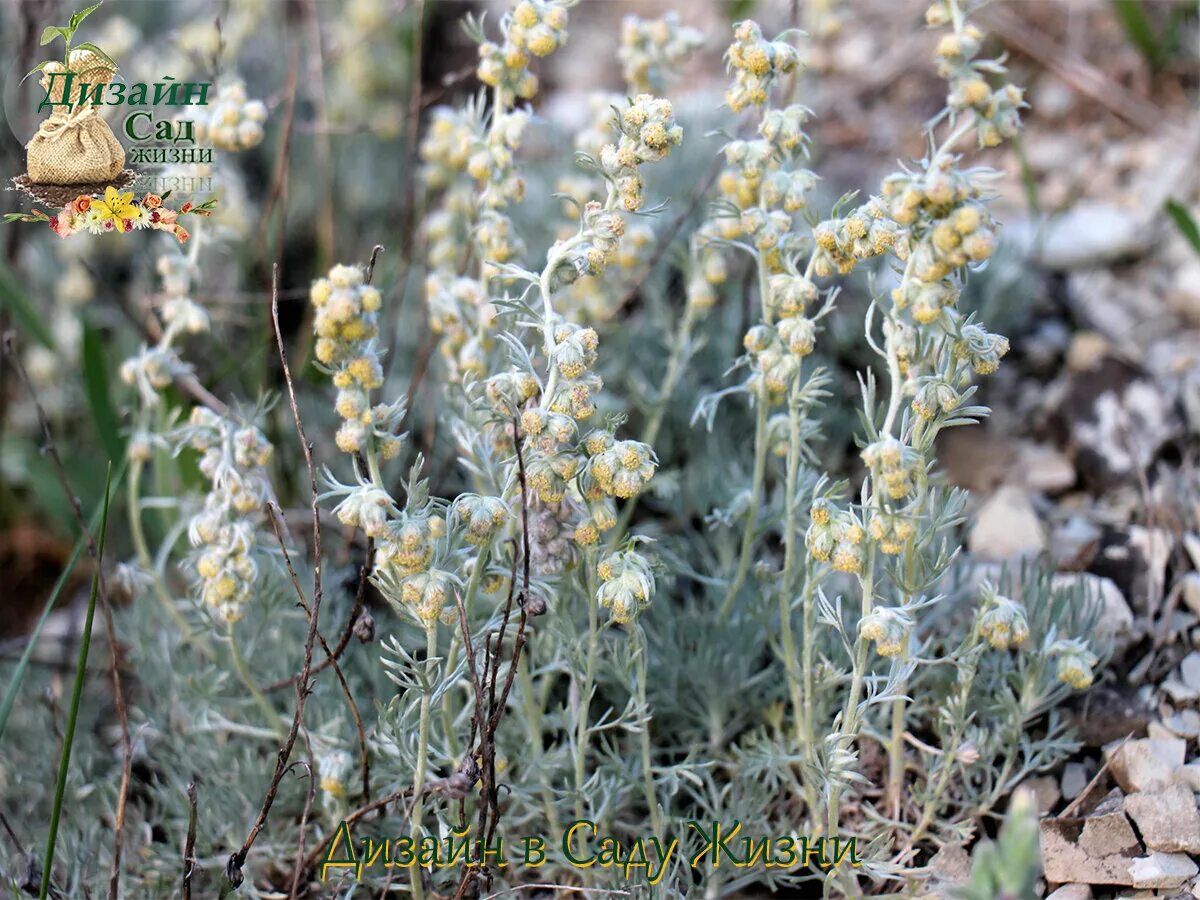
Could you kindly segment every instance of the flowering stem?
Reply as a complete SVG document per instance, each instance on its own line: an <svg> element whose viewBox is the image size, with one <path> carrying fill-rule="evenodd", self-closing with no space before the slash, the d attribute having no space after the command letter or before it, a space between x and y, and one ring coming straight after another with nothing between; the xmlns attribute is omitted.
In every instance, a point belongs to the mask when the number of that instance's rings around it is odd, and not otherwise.
<svg viewBox="0 0 1200 900"><path fill-rule="evenodd" d="M770 399L764 376L761 372L757 394L757 411L754 448L755 452L751 493L746 522L743 530L740 553L737 568L719 612L721 618L727 617L744 582L749 569L759 505L761 501L764 488L767 450L767 431ZM755 254L761 309L764 322L769 325L771 321L769 302L769 273L761 254Z"/></svg>
<svg viewBox="0 0 1200 900"><path fill-rule="evenodd" d="M689 341L695 318L693 304L688 303L676 334L663 380L660 386L654 406L641 438L644 444L653 447L664 419L667 406L683 368L684 351ZM616 544L626 532L638 505L639 495L635 495L626 502L616 527L613 529L610 547Z"/></svg>
<svg viewBox="0 0 1200 900"><path fill-rule="evenodd" d="M588 716L593 688L599 634L598 607L593 586L594 552L590 551L585 555L586 602L588 609L588 636L584 680L579 699L574 767L576 799L576 820L583 819L583 790L589 730Z"/></svg>
<svg viewBox="0 0 1200 900"><path fill-rule="evenodd" d="M150 554L141 518L140 491L140 482L144 464L142 460L132 459L130 466L129 477L127 483L127 511L130 524L130 533L139 563L149 576L155 594L182 636L188 635L191 629L186 620L176 607L161 578Z"/></svg>
<svg viewBox="0 0 1200 900"><path fill-rule="evenodd" d="M488 559L490 548L485 544L480 549L464 594L463 606L468 622L473 600L478 590ZM456 737L452 724L452 697L448 691L442 698L442 711L443 725L452 755L457 755ZM452 629L449 649L447 653L446 671L453 671L456 664L459 645L455 640Z"/></svg>
<svg viewBox="0 0 1200 900"><path fill-rule="evenodd" d="M643 788L650 815L654 835L664 835L653 778L650 738L649 719L646 720L639 734L642 764ZM641 708L648 717L649 711L646 694L647 668L647 659L648 649L643 631L640 625L635 625L634 634L638 650L637 663L637 699Z"/></svg>
<svg viewBox="0 0 1200 900"><path fill-rule="evenodd" d="M859 723L859 706L864 685L869 653L869 643L860 633L856 638L850 690L843 713L839 743L843 750L857 738ZM874 548L872 544L867 550L864 572L860 580L862 593L860 620L870 615L873 607L874 583ZM827 836L836 836L840 817L841 784L837 783L831 788L827 816L828 825Z"/></svg>
<svg viewBox="0 0 1200 900"><path fill-rule="evenodd" d="M430 690L422 694L420 706L418 738L418 748L413 791L414 798L411 820L411 829L415 839L422 823L424 791L428 754L430 711L432 696ZM437 623L435 621L426 626L426 657L425 662L427 675L432 671L433 661L437 651ZM423 871L420 866L414 866L412 873L412 895L419 900L424 900Z"/></svg>
<svg viewBox="0 0 1200 900"><path fill-rule="evenodd" d="M276 736L281 738L287 730L287 724L270 703L252 676L241 652L237 638L235 625L231 622L228 635L231 657L236 674L267 719L276 728Z"/></svg>
<svg viewBox="0 0 1200 900"><path fill-rule="evenodd" d="M759 504L762 496L765 478L768 413L768 393L765 382L760 384L758 392L755 437L755 454L751 494L742 536L738 565L718 614L722 618L727 617L732 610L734 602L748 572L754 543L754 534Z"/></svg>
<svg viewBox="0 0 1200 900"><path fill-rule="evenodd" d="M528 661L529 653L528 648L518 659L518 673L523 709L534 755L533 766L538 773L542 798L551 835L560 833L557 814L547 778L546 768L543 764L544 752L542 722L542 709L536 697Z"/></svg>

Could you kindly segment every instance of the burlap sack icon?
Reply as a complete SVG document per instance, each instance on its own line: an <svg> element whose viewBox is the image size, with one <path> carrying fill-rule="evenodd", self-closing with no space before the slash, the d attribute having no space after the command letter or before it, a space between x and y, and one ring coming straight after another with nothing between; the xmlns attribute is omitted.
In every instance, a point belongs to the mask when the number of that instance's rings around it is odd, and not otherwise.
<svg viewBox="0 0 1200 900"><path fill-rule="evenodd" d="M70 68L59 62L51 63L42 70L41 85L54 103L62 103L65 89L69 88L71 105L54 106L51 115L44 121L26 147L29 180L34 183L60 185L111 182L123 171L125 160L124 150L106 122L99 116L91 100L96 85L108 85L115 71L89 51L77 51L71 54ZM92 86L85 98L83 87ZM66 74L73 73L68 85Z"/></svg>

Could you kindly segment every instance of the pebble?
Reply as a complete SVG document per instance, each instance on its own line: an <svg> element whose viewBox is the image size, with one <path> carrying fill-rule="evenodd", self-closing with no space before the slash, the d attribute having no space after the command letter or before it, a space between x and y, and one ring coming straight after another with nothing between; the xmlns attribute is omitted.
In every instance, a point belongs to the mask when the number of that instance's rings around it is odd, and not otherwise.
<svg viewBox="0 0 1200 900"><path fill-rule="evenodd" d="M1149 236L1146 230L1132 213L1110 204L1094 201L1082 201L1047 224L1037 261L1047 268L1058 271L1080 269L1136 255L1145 249Z"/></svg>
<svg viewBox="0 0 1200 900"><path fill-rule="evenodd" d="M968 547L975 558L983 560L1003 561L1026 555L1036 555L1046 548L1046 535L1028 494L1020 488L1004 484L978 510L975 523L968 534Z"/></svg>
<svg viewBox="0 0 1200 900"><path fill-rule="evenodd" d="M1155 889L1164 888L1176 888L1197 874L1200 870L1190 857L1181 853L1157 853L1135 860L1128 868L1134 887Z"/></svg>
<svg viewBox="0 0 1200 900"><path fill-rule="evenodd" d="M1192 791L1182 784L1174 782L1160 790L1140 792L1128 795L1125 799L1125 811L1137 826L1147 849L1169 853L1200 853L1200 815Z"/></svg>

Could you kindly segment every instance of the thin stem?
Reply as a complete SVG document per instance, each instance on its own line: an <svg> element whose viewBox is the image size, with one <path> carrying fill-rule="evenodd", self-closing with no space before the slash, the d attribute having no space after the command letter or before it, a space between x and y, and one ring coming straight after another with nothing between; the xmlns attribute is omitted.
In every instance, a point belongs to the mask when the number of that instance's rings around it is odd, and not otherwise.
<svg viewBox="0 0 1200 900"><path fill-rule="evenodd" d="M543 761L545 752L542 722L542 709L539 705L531 674L529 670L528 652L521 655L518 661L518 676L522 701L522 708L530 738L530 744L534 755L533 766L538 773L542 798L550 834L561 833L546 770Z"/></svg>
<svg viewBox="0 0 1200 900"><path fill-rule="evenodd" d="M422 697L420 706L418 740L418 752L414 778L411 828L415 838L422 825L424 788L428 758L430 709L432 698L431 692L426 691ZM436 621L426 627L426 675L432 672L437 651L437 625ZM412 873L412 892L415 899L420 900L424 897L423 872L421 866L414 866Z"/></svg>
<svg viewBox="0 0 1200 900"><path fill-rule="evenodd" d="M653 447L664 419L667 406L683 368L684 352L689 342L695 319L694 305L690 302L685 305L684 313L674 338L666 369L650 416L640 440L647 445ZM635 495L626 502L609 543L610 547L615 546L626 532L637 507L640 495Z"/></svg>
<svg viewBox="0 0 1200 900"><path fill-rule="evenodd" d="M746 514L747 518L743 531L737 568L720 608L719 617L724 618L728 616L748 573L754 544L754 533L758 512L764 489L767 451L767 433L770 399L765 380L760 374L756 402L757 406L754 451L754 464L750 502ZM758 287L763 320L767 325L772 324L769 303L769 273L760 253L755 255L758 278Z"/></svg>
<svg viewBox="0 0 1200 900"><path fill-rule="evenodd" d="M485 544L479 552L464 594L464 610L469 619L472 603L482 579L482 574L486 567L489 555L489 547ZM450 745L450 754L456 756L458 752L457 742L453 727L452 700L450 692L443 694L442 707L443 730ZM457 655L460 644L455 640L452 628L445 668L447 672L453 671L457 661Z"/></svg>
<svg viewBox="0 0 1200 900"><path fill-rule="evenodd" d="M598 606L592 586L592 574L594 570L594 553L588 552L585 557L585 583L587 587L586 602L588 610L588 634L584 681L579 700L574 767L576 802L576 820L583 819L583 790L589 731L588 717L594 682L599 633Z"/></svg>
<svg viewBox="0 0 1200 900"><path fill-rule="evenodd" d="M287 724L270 703L252 676L241 652L235 625L231 623L228 636L232 662L237 676L259 707L268 721L276 725L276 737L282 737Z"/></svg>
<svg viewBox="0 0 1200 900"><path fill-rule="evenodd" d="M642 773L644 795L648 806L654 835L664 835L654 783L651 754L649 708L647 701L646 683L647 679L647 659L648 649L644 633L640 625L636 625L634 633L638 647L637 668L637 700L647 719L639 734L639 739L643 772Z"/></svg>
<svg viewBox="0 0 1200 900"><path fill-rule="evenodd" d="M148 574L155 595L182 636L190 635L191 629L187 621L179 611L164 584L150 553L143 525L141 514L140 486L144 461L134 458L130 464L129 476L127 483L127 513L129 521L131 538L139 564Z"/></svg>
<svg viewBox="0 0 1200 900"><path fill-rule="evenodd" d="M737 568L718 613L719 618L726 618L732 610L735 599L744 582L750 568L750 559L754 544L754 535L758 511L764 489L766 461L767 430L769 411L768 392L764 381L758 389L755 437L755 453L751 492L742 537Z"/></svg>

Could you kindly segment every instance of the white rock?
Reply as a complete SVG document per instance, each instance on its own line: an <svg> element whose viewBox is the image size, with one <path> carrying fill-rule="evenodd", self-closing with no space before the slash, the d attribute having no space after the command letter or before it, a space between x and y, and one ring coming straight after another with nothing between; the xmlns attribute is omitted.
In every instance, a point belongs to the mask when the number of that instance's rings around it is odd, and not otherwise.
<svg viewBox="0 0 1200 900"><path fill-rule="evenodd" d="M1181 581L1181 596L1184 603L1193 613L1200 614L1200 572L1188 572Z"/></svg>
<svg viewBox="0 0 1200 900"><path fill-rule="evenodd" d="M1068 884L1061 887L1056 890L1045 899L1047 900L1093 900L1093 893L1091 887L1085 884Z"/></svg>
<svg viewBox="0 0 1200 900"><path fill-rule="evenodd" d="M1168 677L1161 685L1162 690L1176 703L1186 703L1200 698L1200 691L1190 687L1174 677Z"/></svg>
<svg viewBox="0 0 1200 900"><path fill-rule="evenodd" d="M1139 739L1113 744L1105 748L1105 757L1110 760L1113 777L1125 792L1152 790L1164 787L1171 782L1173 773L1183 765L1187 742L1182 739L1153 740L1149 739Z"/></svg>
<svg viewBox="0 0 1200 900"><path fill-rule="evenodd" d="M1133 887L1154 889L1163 888L1176 888L1197 874L1200 870L1190 857L1181 853L1153 853L1146 857L1135 860L1129 867L1129 873L1133 880Z"/></svg>
<svg viewBox="0 0 1200 900"><path fill-rule="evenodd" d="M1183 738L1193 738L1200 737L1200 713L1192 709L1184 709L1163 720L1162 725L1174 735Z"/></svg>
<svg viewBox="0 0 1200 900"><path fill-rule="evenodd" d="M1189 763L1176 769L1174 776L1178 781L1194 792L1200 792L1200 759Z"/></svg>
<svg viewBox="0 0 1200 900"><path fill-rule="evenodd" d="M1179 667L1180 678L1187 687L1193 690L1200 691L1200 651L1193 651L1182 660Z"/></svg>
<svg viewBox="0 0 1200 900"><path fill-rule="evenodd" d="M1183 784L1173 783L1160 790L1130 794L1125 799L1125 811L1137 826L1143 841L1148 849L1168 853L1200 853L1200 815L1192 791Z"/></svg>
<svg viewBox="0 0 1200 900"><path fill-rule="evenodd" d="M1061 492L1073 486L1076 480L1076 473L1073 465L1068 457L1050 445L1022 442L1018 448L1018 456L1013 474L1028 488L1035 491L1050 493Z"/></svg>
<svg viewBox="0 0 1200 900"><path fill-rule="evenodd" d="M978 510L975 523L968 536L968 548L977 559L996 561L1008 560L1024 555L1036 555L1046 547L1045 532L1027 493L1022 489L1009 485L1000 487Z"/></svg>
<svg viewBox="0 0 1200 900"><path fill-rule="evenodd" d="M1083 200L1064 214L1048 223L1039 255L1039 262L1048 268L1058 270L1076 269L1133 255L1145 248L1149 235L1135 215L1110 204Z"/></svg>

